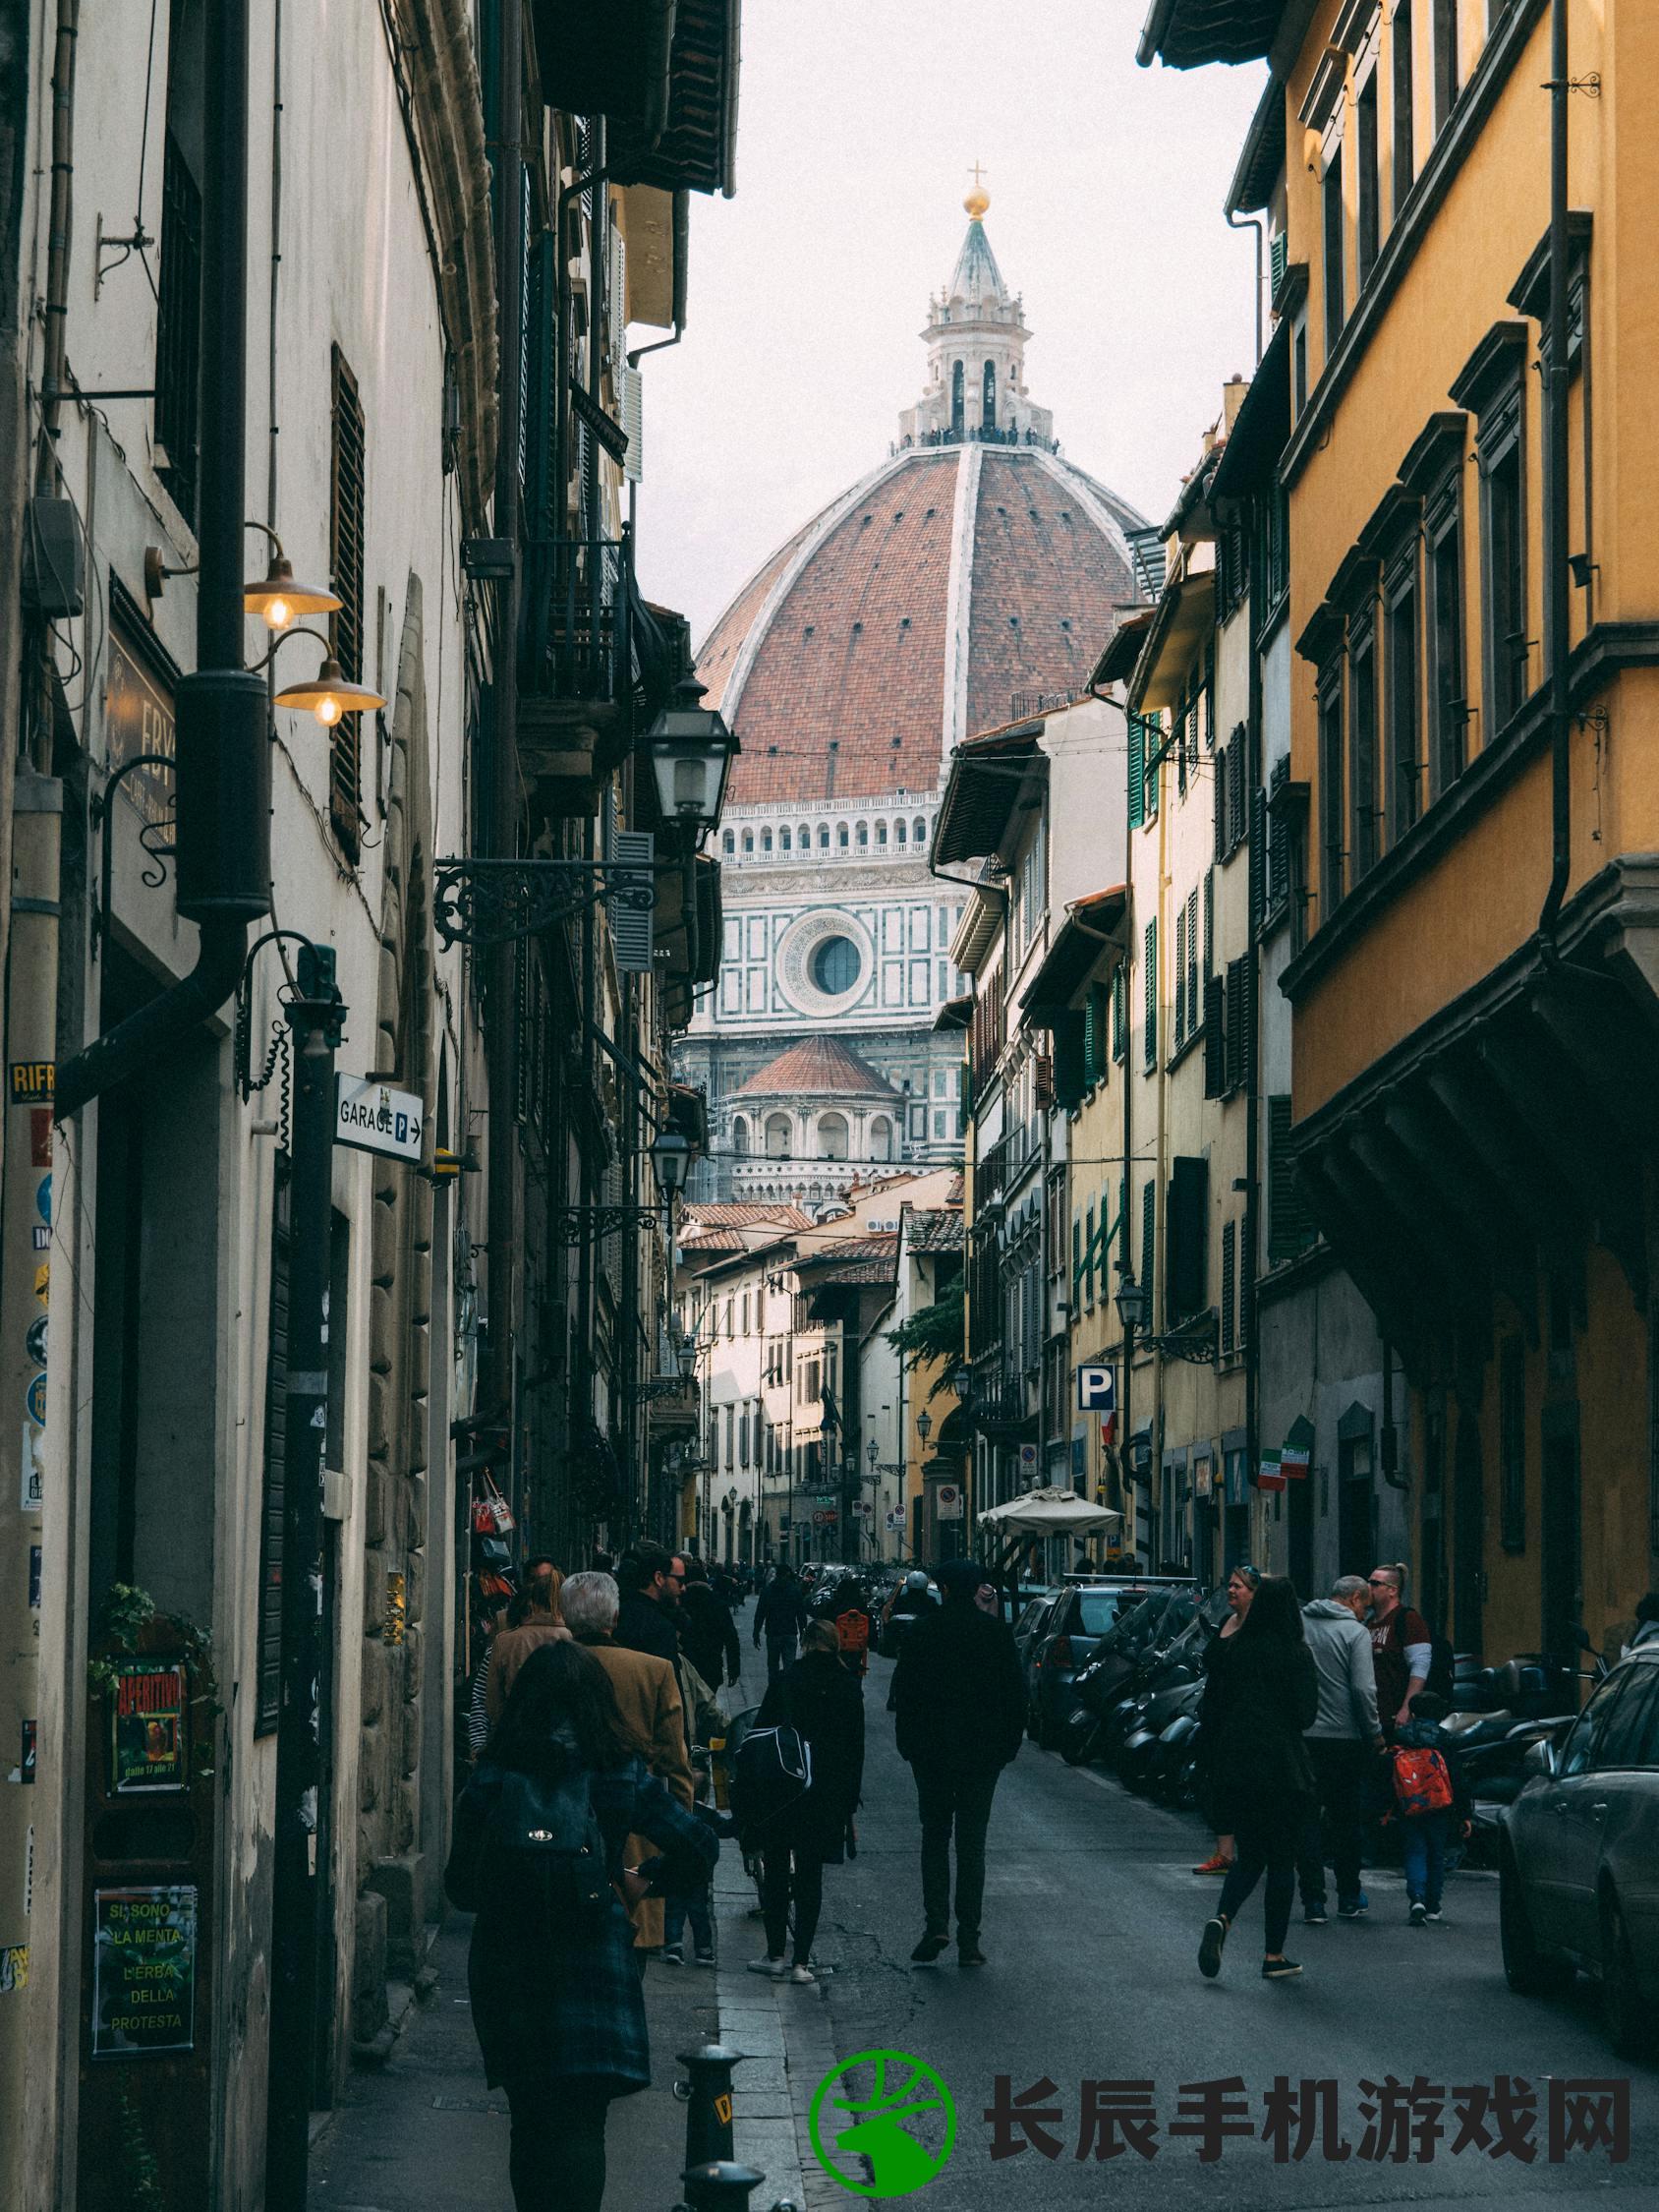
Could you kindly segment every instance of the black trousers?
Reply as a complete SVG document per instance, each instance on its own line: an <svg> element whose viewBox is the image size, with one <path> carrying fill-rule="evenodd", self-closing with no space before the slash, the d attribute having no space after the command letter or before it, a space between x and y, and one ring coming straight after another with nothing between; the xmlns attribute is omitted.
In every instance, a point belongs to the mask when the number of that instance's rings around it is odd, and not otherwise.
<svg viewBox="0 0 1659 2212"><path fill-rule="evenodd" d="M605 2125L611 2093L607 2083L581 2077L552 2079L541 2075L510 2079L504 2084L511 2115L510 2177L516 2212L601 2212L606 2178Z"/></svg>
<svg viewBox="0 0 1659 2212"><path fill-rule="evenodd" d="M1359 1740L1304 1738L1318 1792L1318 1801L1310 1808L1297 1855L1297 1872L1303 1906L1322 1906L1326 1900L1325 1865L1334 1868L1338 1903L1351 1902L1360 1895L1364 1797L1375 1760L1369 1746Z"/></svg>
<svg viewBox="0 0 1659 2212"><path fill-rule="evenodd" d="M951 1916L950 1847L953 1834L956 1858L955 1914L959 1942L977 1939L981 1929L985 1881L986 1835L1000 1770L962 1775L945 1770L914 1770L922 1831L922 1875L926 1930L947 1935Z"/></svg>
<svg viewBox="0 0 1659 2212"><path fill-rule="evenodd" d="M1264 1815L1254 1809L1240 1810L1235 1836L1236 1857L1223 1885L1218 1910L1231 1925L1266 1872L1264 1952L1275 1955L1283 1951L1295 1891L1297 1854L1306 1809L1301 1801L1293 1799L1287 1811Z"/></svg>
<svg viewBox="0 0 1659 2212"><path fill-rule="evenodd" d="M766 1927L768 1956L775 1958L784 1956L789 1933L789 1908L792 1899L794 1908L793 1964L807 1964L823 1906L823 1862L811 1848L803 1850L780 1840L762 1848L761 1899Z"/></svg>

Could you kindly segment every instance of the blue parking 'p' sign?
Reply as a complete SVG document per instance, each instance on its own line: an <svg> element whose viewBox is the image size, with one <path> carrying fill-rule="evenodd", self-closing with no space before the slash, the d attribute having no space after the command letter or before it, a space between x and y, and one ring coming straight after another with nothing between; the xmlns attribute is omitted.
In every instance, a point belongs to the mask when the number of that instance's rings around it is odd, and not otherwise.
<svg viewBox="0 0 1659 2212"><path fill-rule="evenodd" d="M1077 1407L1080 1412L1106 1416L1116 1411L1116 1392L1115 1369L1110 1364L1079 1365L1077 1371Z"/></svg>

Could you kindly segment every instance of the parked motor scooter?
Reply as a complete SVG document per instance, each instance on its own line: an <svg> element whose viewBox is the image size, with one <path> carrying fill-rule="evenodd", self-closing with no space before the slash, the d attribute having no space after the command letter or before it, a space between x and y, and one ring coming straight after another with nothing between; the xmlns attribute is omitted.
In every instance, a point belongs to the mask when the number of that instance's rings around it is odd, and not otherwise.
<svg viewBox="0 0 1659 2212"><path fill-rule="evenodd" d="M1072 1684L1073 1702L1061 1729L1059 1747L1067 1765L1083 1765L1100 1754L1113 1709L1122 1700L1136 1673L1142 1655L1155 1639L1159 1625L1178 1594L1157 1590L1120 1615Z"/></svg>

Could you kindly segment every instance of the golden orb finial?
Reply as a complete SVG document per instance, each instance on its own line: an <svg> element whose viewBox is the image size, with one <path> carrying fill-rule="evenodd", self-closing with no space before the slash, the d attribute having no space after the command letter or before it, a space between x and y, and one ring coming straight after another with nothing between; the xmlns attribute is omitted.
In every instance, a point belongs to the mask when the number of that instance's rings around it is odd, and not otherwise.
<svg viewBox="0 0 1659 2212"><path fill-rule="evenodd" d="M963 204L965 210L973 221L982 220L990 205L989 194L984 190L983 166L976 160L972 171L974 182L973 187L965 198Z"/></svg>

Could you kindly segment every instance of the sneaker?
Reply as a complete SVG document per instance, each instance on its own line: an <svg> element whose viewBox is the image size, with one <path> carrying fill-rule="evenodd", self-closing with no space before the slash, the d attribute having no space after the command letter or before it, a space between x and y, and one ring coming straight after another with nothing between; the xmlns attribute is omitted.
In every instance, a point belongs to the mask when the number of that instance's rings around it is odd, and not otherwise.
<svg viewBox="0 0 1659 2212"><path fill-rule="evenodd" d="M1301 1964L1284 1957L1276 1959L1264 1959L1262 1970L1262 1978L1272 1980L1294 1977L1302 1972Z"/></svg>
<svg viewBox="0 0 1659 2212"><path fill-rule="evenodd" d="M794 1985L806 1986L815 1984L817 1978L811 1967L803 1963L796 1963L788 1970L787 1979Z"/></svg>
<svg viewBox="0 0 1659 2212"><path fill-rule="evenodd" d="M716 1959L715 1951L711 1949L697 1950L695 1954L695 1964L701 1967L715 1967Z"/></svg>
<svg viewBox="0 0 1659 2212"><path fill-rule="evenodd" d="M1428 1924L1435 1925L1443 1925L1443 1913L1440 1907L1426 1910L1425 1917Z"/></svg>
<svg viewBox="0 0 1659 2212"><path fill-rule="evenodd" d="M660 1949L658 1955L661 1962L668 1965L683 1966L684 1962L683 1947L679 1944L665 1944Z"/></svg>
<svg viewBox="0 0 1659 2212"><path fill-rule="evenodd" d="M947 1947L949 1940L947 1934L928 1931L911 1952L911 1962L919 1964L933 1964Z"/></svg>
<svg viewBox="0 0 1659 2212"><path fill-rule="evenodd" d="M1194 1875L1213 1875L1224 1876L1231 1869L1232 1861L1217 1853L1204 1862L1192 1868Z"/></svg>
<svg viewBox="0 0 1659 2212"><path fill-rule="evenodd" d="M1414 1900L1409 1904L1408 1918L1410 1926L1417 1927L1424 1925L1428 1917L1426 1904L1420 1900Z"/></svg>
<svg viewBox="0 0 1659 2212"><path fill-rule="evenodd" d="M1362 1891L1356 1898L1339 1902L1338 1915L1339 1919L1351 1921L1365 1916L1368 1911L1368 1894Z"/></svg>
<svg viewBox="0 0 1659 2212"><path fill-rule="evenodd" d="M781 1957L762 1957L747 1961L747 1971L776 1979L782 1979L788 1972L787 1962Z"/></svg>
<svg viewBox="0 0 1659 2212"><path fill-rule="evenodd" d="M1204 1926L1198 1960L1200 1972L1207 1978L1216 1978L1220 1971L1223 1951L1228 1934L1228 1921L1218 1916L1208 1921Z"/></svg>
<svg viewBox="0 0 1659 2212"><path fill-rule="evenodd" d="M982 1951L976 1939L959 1939L958 1945L959 1958L959 1965L964 1968L979 1967L987 1964L986 1954Z"/></svg>
<svg viewBox="0 0 1659 2212"><path fill-rule="evenodd" d="M1322 1927L1328 1924L1328 1916L1323 1903L1305 1906L1303 1916L1305 1925L1313 1927Z"/></svg>

